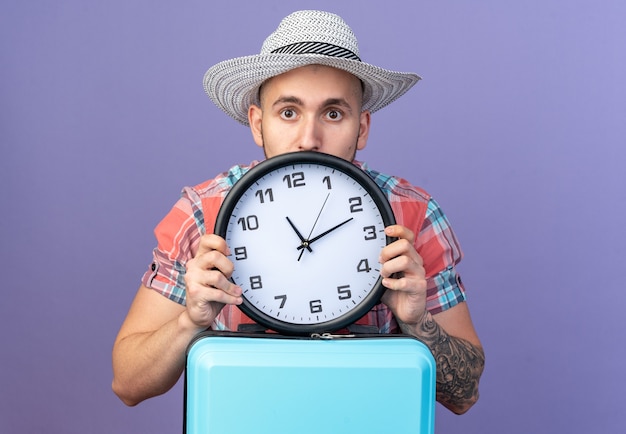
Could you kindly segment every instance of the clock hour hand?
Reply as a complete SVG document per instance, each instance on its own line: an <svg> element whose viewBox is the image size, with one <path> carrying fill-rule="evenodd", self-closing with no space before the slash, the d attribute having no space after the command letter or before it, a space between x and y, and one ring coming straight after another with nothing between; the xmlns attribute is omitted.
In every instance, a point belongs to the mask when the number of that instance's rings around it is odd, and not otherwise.
<svg viewBox="0 0 626 434"><path fill-rule="evenodd" d="M309 246L314 242L325 236L347 223L354 219L352 217L318 235L311 239L305 244L304 241L302 245L298 247L298 250L305 248L305 247L310 248Z"/></svg>
<svg viewBox="0 0 626 434"><path fill-rule="evenodd" d="M290 219L289 217L285 217L297 235L300 240L302 244L298 248L298 249L305 248L310 252L312 252L312 250L310 246L309 245L309 241L306 240L299 231Z"/></svg>

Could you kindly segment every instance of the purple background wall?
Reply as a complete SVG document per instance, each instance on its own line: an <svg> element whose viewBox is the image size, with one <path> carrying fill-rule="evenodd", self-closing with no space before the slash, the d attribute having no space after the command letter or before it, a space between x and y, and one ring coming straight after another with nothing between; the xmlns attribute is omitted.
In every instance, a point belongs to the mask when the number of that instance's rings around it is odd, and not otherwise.
<svg viewBox="0 0 626 434"><path fill-rule="evenodd" d="M257 52L264 37L292 10L316 7L340 13L359 35L363 59L385 67L419 72L425 78L407 96L375 115L369 147L359 156L380 169L400 175L429 190L441 202L460 238L467 257L461 266L475 322L489 356L478 405L460 418L437 409L437 432L491 433L624 432L622 397L626 383L623 312L626 300L624 288L626 181L623 168L626 157L626 2L616 1L383 1L247 2L59 1L55 2L6 0L0 7L0 188L1 200L0 249L3 271L0 316L2 339L0 366L0 433L179 433L182 426L182 387L129 410L111 392L110 346L150 259L153 227L177 199L181 186L197 183L236 163L261 157L246 130L217 110L203 93L200 80L207 67L223 59Z"/></svg>

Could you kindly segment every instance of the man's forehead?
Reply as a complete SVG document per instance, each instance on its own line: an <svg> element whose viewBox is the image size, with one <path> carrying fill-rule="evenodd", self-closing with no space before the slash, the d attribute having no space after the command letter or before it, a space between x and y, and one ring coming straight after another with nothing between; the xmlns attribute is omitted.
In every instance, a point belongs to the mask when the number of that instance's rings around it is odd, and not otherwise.
<svg viewBox="0 0 626 434"><path fill-rule="evenodd" d="M323 72L321 73L329 73L340 76L344 76L350 79L361 81L358 77L351 73L347 71L337 68L330 66L318 64L311 64L292 69L281 74L271 77L264 82L265 83L276 79L280 79L284 77L297 77L301 75L310 75L311 71L313 73Z"/></svg>
<svg viewBox="0 0 626 434"><path fill-rule="evenodd" d="M325 98L344 99L348 95L362 96L363 88L363 83L358 77L346 71L337 68L315 64L296 68L279 75L267 79L259 88L259 100L264 96L264 90L274 85L280 86L283 94L275 98L299 98L297 89L308 91L306 84L313 84L312 81L317 77L319 72L324 76L319 76L319 79L323 80L323 85L329 89L329 93L336 93L333 95L329 95ZM345 88L346 92L337 92L341 87L342 82L349 85ZM327 79L328 74L333 75L337 78L330 80ZM340 77L344 77L343 81Z"/></svg>

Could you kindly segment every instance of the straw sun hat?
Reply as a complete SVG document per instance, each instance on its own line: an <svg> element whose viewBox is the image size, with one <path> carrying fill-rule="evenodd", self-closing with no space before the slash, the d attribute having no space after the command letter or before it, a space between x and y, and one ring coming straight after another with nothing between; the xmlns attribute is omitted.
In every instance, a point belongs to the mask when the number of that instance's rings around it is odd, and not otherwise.
<svg viewBox="0 0 626 434"><path fill-rule="evenodd" d="M360 58L357 40L351 28L337 15L321 11L298 11L284 18L276 30L268 36L262 46L260 54L236 58L220 62L209 69L204 76L204 89L213 102L226 113L242 124L248 125L248 109L251 104L259 105L259 88L263 82L270 78L299 67L314 64L325 65L347 71L360 79L364 84L363 109L373 112L386 106L407 92L420 78L417 74L391 71L362 62Z"/></svg>

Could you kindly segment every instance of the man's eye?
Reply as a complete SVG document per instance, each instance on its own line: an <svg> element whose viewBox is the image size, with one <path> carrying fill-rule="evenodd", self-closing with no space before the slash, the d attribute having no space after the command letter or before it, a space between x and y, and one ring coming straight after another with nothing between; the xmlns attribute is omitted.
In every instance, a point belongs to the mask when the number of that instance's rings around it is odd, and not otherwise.
<svg viewBox="0 0 626 434"><path fill-rule="evenodd" d="M295 113L293 110L289 109L286 109L281 112L281 117L285 119L292 119L294 116L295 118Z"/></svg>
<svg viewBox="0 0 626 434"><path fill-rule="evenodd" d="M331 110L327 113L327 117L332 120L338 120L342 119L342 113L336 110Z"/></svg>

